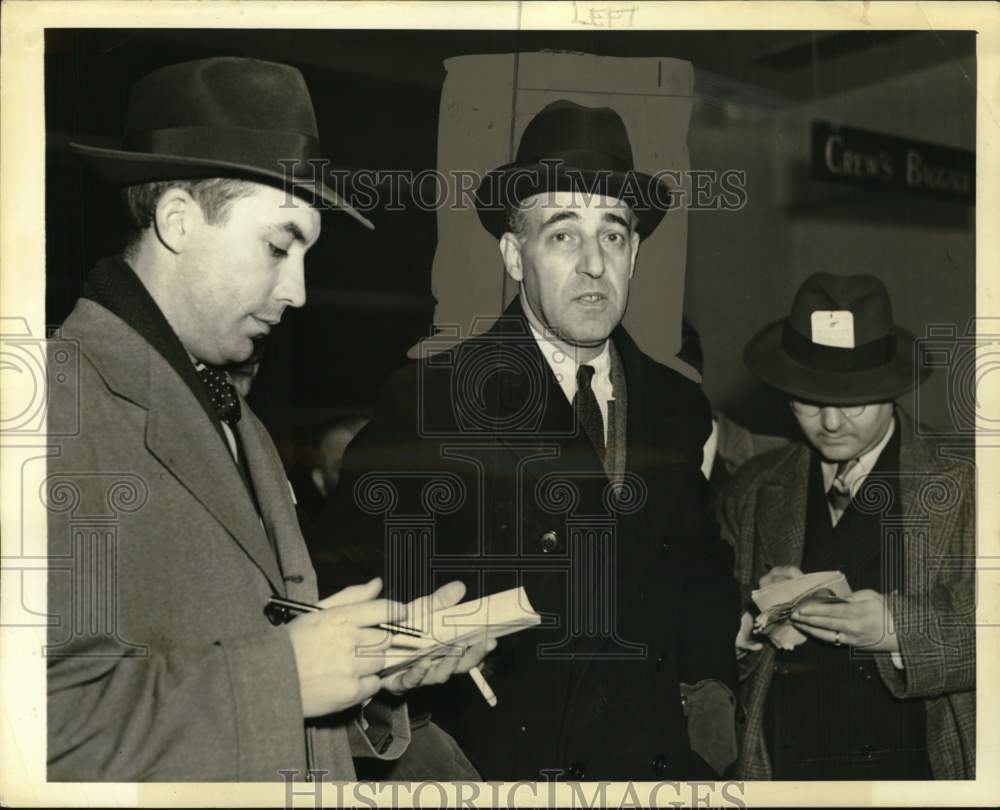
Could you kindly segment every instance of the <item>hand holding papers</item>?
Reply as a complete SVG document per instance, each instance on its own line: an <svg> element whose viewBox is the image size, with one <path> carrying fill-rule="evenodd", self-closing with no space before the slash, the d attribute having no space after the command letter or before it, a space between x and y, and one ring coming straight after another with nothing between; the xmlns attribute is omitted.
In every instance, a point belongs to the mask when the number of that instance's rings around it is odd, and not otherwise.
<svg viewBox="0 0 1000 810"><path fill-rule="evenodd" d="M378 623L370 626L390 633L387 650L381 642L371 652L384 660L384 665L376 672L386 689L400 692L422 685L430 667L449 657L453 660L436 666L448 672L437 681L430 679L427 683L442 682L457 669L461 670L469 647L481 646L477 659L495 646L495 638L539 625L542 619L532 608L522 587L471 601L455 604L465 592L461 583L452 583L415 601L406 607L406 619L398 623ZM265 614L274 625L285 624L301 614L321 612L324 607L272 596L265 608ZM473 666L468 672L489 704L495 707L497 699L477 667Z"/></svg>
<svg viewBox="0 0 1000 810"><path fill-rule="evenodd" d="M792 649L808 638L792 625L790 618L793 611L805 604L819 602L843 602L851 592L844 575L833 570L800 575L779 581L752 592L751 597L760 612L754 622L754 632L768 636L773 644L780 649Z"/></svg>
<svg viewBox="0 0 1000 810"><path fill-rule="evenodd" d="M411 666L424 657L440 657L456 654L459 648L521 631L540 624L541 618L533 609L523 588L516 588L442 609L411 612L406 624L405 632L393 636L391 646L386 652L387 667L379 674L383 677ZM483 687L490 689L480 673L469 672L489 703L495 706L495 697L490 701L491 691L487 693Z"/></svg>

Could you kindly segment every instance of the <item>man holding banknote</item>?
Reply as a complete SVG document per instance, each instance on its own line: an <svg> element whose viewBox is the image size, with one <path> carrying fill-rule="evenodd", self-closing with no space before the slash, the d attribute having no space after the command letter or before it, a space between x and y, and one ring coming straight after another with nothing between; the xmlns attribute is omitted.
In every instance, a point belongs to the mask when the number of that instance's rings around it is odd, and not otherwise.
<svg viewBox="0 0 1000 810"><path fill-rule="evenodd" d="M975 600L974 465L925 437L893 400L921 383L927 374L915 366L914 336L894 323L888 291L876 276L814 273L801 284L788 317L765 328L746 346L745 361L761 379L785 393L804 440L751 459L740 469L720 500L722 535L734 545L745 604L750 607L752 590L805 574L840 572L849 586L843 600L817 600L796 608L777 636L755 635L751 612L745 613L737 643L747 716L738 775L755 779L975 779Z"/></svg>
<svg viewBox="0 0 1000 810"><path fill-rule="evenodd" d="M288 308L305 304L304 256L320 236L321 210L334 209L369 223L313 173L309 160L320 156L312 103L302 75L292 67L249 59L214 58L160 68L133 89L122 150L74 145L106 181L122 186L133 230L122 255L98 262L59 336L79 349L79 386L52 385L48 417L53 446L48 481L51 628L47 650L48 778L53 781L269 781L355 778L354 757L396 759L411 739L403 691L468 670L484 656L486 643L383 677L391 635L379 624L402 621L424 607L379 600L380 580L345 588L284 626L273 626L264 608L272 596L316 604L316 580L298 524L288 482L270 436L232 384L225 366L244 363ZM460 601L465 587L453 582L427 598L438 608ZM454 761L475 775L452 741L444 739Z"/></svg>

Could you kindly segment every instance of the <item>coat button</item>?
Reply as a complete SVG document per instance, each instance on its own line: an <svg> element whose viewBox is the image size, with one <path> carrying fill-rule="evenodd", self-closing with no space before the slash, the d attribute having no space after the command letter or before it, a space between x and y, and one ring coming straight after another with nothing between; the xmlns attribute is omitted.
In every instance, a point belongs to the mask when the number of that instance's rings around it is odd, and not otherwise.
<svg viewBox="0 0 1000 810"><path fill-rule="evenodd" d="M661 545L660 551L663 558L667 558L669 556L670 548L669 544L664 542Z"/></svg>
<svg viewBox="0 0 1000 810"><path fill-rule="evenodd" d="M666 757L659 753L653 760L652 763L653 770L656 775L663 775L666 773L668 765Z"/></svg>
<svg viewBox="0 0 1000 810"><path fill-rule="evenodd" d="M541 549L543 553L549 553L555 550L558 545L558 536L556 532L550 530L541 535L540 542Z"/></svg>
<svg viewBox="0 0 1000 810"><path fill-rule="evenodd" d="M577 762L570 765L570 766L566 771L566 779L576 781L581 781L585 779L586 773L586 766L582 763Z"/></svg>
<svg viewBox="0 0 1000 810"><path fill-rule="evenodd" d="M655 664L655 668L657 672L662 672L664 668L665 662L664 658L661 656L656 659Z"/></svg>

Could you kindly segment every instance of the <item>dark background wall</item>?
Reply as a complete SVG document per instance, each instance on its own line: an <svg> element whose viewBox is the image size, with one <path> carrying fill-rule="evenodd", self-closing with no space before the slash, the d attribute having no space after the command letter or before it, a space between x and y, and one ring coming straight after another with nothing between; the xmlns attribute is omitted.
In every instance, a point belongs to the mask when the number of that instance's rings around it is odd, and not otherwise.
<svg viewBox="0 0 1000 810"><path fill-rule="evenodd" d="M94 260L118 249L119 207L117 192L100 185L66 146L73 140L114 147L120 136L130 87L136 78L164 64L215 55L241 55L287 62L302 70L313 96L325 149L335 163L354 168L424 169L436 165L437 114L446 58L456 55L558 49L612 56L673 56L694 63L696 96L689 137L692 168L746 170L749 204L742 211L690 215L686 307L702 335L706 359L705 388L711 399L757 430L790 431L786 409L771 393L754 385L741 362L743 344L761 325L786 313L795 289L809 271L875 272L888 284L900 321L919 334L930 324L950 323L962 330L975 309L974 210L964 204L867 191L848 194L808 178L809 125L817 118L973 150L975 146L975 35L971 32L645 32L121 30L48 30L46 40L46 182L47 322L57 324L67 315ZM405 351L429 331L433 312L430 277L436 237L434 213L411 208L401 212L369 211L378 229L373 235L338 213L324 214L324 235L307 260L308 305L288 314L271 339L252 399L290 463L302 433L335 413L369 407L385 374L405 362ZM940 426L949 422L947 375L939 375L922 391L921 415Z"/></svg>

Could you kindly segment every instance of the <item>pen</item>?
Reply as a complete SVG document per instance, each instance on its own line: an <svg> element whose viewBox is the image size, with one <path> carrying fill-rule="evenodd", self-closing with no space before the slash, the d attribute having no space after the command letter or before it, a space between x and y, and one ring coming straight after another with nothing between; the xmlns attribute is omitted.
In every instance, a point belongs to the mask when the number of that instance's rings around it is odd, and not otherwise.
<svg viewBox="0 0 1000 810"><path fill-rule="evenodd" d="M273 623L279 624L289 620L292 615L303 613L318 612L321 608L315 605L277 596L271 596L264 612ZM377 623L376 627L394 634L420 638L428 638L428 636L415 628L392 623Z"/></svg>
<svg viewBox="0 0 1000 810"><path fill-rule="evenodd" d="M267 604L264 611L268 619L276 625L288 622L295 614L317 612L322 609L315 605L272 595ZM490 707L496 707L498 699L477 665L467 672ZM429 640L429 635L413 627L388 622L375 624L378 628L394 634Z"/></svg>

